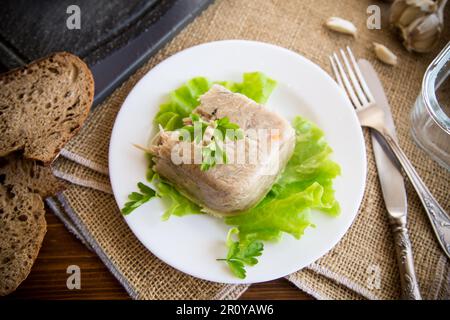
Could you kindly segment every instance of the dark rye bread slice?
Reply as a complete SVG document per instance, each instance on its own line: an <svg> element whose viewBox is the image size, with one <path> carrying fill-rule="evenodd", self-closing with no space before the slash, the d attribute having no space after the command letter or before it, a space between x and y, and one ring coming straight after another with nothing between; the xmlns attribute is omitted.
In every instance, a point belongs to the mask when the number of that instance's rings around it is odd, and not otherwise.
<svg viewBox="0 0 450 320"><path fill-rule="evenodd" d="M24 159L24 158L15 153L0 159L0 184L10 188L15 187L19 187L32 193L37 193L43 198L47 197L65 189L67 185L62 181L54 176L50 167L42 165L36 161Z"/></svg>
<svg viewBox="0 0 450 320"><path fill-rule="evenodd" d="M15 154L0 159L0 295L6 295L15 290L28 275L40 249L46 230L46 225L43 198L62 190L66 186L63 182L53 176L50 167L46 167L32 160L27 160Z"/></svg>
<svg viewBox="0 0 450 320"><path fill-rule="evenodd" d="M42 161L45 165L51 163L65 144L79 129L86 119L93 100L94 90L94 83L92 75L86 64L77 57L69 53L62 52L53 54L48 57L36 61L27 66L0 75L0 157L7 155L16 150L22 150L26 158Z"/></svg>
<svg viewBox="0 0 450 320"><path fill-rule="evenodd" d="M0 184L0 296L7 295L16 289L22 281L26 279L37 256L46 232L46 225L44 205L41 197L35 193L29 193L26 189L19 187L10 188Z"/></svg>

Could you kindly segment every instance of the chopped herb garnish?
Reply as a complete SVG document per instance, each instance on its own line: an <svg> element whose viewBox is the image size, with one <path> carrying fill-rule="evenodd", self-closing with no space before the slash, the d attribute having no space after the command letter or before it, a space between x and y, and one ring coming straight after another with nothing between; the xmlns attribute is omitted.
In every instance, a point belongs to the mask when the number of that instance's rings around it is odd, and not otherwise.
<svg viewBox="0 0 450 320"><path fill-rule="evenodd" d="M143 204L147 202L152 198L156 196L156 191L151 188L140 182L137 185L139 189L140 193L138 192L132 192L128 197L128 203L127 201L121 211L123 215L127 215L137 208Z"/></svg>
<svg viewBox="0 0 450 320"><path fill-rule="evenodd" d="M246 276L245 264L251 266L256 265L258 261L257 257L261 256L264 246L262 242L254 240L250 241L241 242L232 240L233 234L238 234L239 230L236 228L232 228L229 232L227 238L228 253L226 259L217 259L217 261L225 261L228 265L233 274L239 278L244 279Z"/></svg>
<svg viewBox="0 0 450 320"><path fill-rule="evenodd" d="M235 140L242 139L243 137L243 133L239 126L237 124L230 122L228 117L223 117L223 118L216 120L215 119L216 129L220 131L222 135L222 137L227 137L231 140Z"/></svg>
<svg viewBox="0 0 450 320"><path fill-rule="evenodd" d="M213 167L217 164L217 160L221 160L224 164L228 162L227 154L226 153L218 143L215 139L210 144L202 148L202 158L203 158L202 162L201 167L200 166L201 171L206 171Z"/></svg>
<svg viewBox="0 0 450 320"><path fill-rule="evenodd" d="M243 139L243 133L237 124L230 122L228 117L224 117L211 122L205 122L198 114L191 113L190 117L192 124L186 125L180 129L188 132L189 134L190 141L195 141L196 145L204 142L206 128L211 127L215 130L208 145L202 146L202 163L200 168L202 171L206 171L213 167L218 163L222 163L226 164L228 160L226 153L222 146L226 136L231 140ZM182 134L179 140L186 140L186 136ZM201 132L196 132L196 128L201 128Z"/></svg>
<svg viewBox="0 0 450 320"><path fill-rule="evenodd" d="M155 174L155 173L153 170L154 161L153 163L153 156L149 153L147 153L145 154L148 161L148 165L146 173L146 179L148 182L152 182L153 178Z"/></svg>

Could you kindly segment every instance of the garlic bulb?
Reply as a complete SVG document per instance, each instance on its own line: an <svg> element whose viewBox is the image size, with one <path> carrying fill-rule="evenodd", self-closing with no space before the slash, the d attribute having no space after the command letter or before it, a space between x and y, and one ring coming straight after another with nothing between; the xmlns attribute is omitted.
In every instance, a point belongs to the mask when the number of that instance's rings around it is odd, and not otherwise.
<svg viewBox="0 0 450 320"><path fill-rule="evenodd" d="M425 52L431 51L438 41L443 29L443 10L448 0L438 0L435 2L431 0L396 0L391 7L390 20L391 24L399 30L405 47L410 51Z"/></svg>

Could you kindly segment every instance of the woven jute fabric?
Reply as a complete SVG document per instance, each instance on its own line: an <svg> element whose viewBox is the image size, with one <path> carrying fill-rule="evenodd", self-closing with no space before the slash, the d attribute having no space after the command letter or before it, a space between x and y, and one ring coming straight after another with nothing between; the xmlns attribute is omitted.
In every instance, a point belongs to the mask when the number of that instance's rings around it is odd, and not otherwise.
<svg viewBox="0 0 450 320"><path fill-rule="evenodd" d="M226 39L247 39L273 43L300 53L331 73L328 56L339 48L350 45L357 56L372 62L381 79L390 102L400 144L417 169L420 175L447 212L450 206L450 174L431 160L426 154L414 144L410 135L410 111L420 90L422 77L428 64L450 38L450 28L446 28L440 44L433 52L423 55L407 53L387 24L387 4L375 1L382 9L382 29L370 30L366 27L367 9L374 1L350 0L335 1L327 0L252 0L242 1L227 0L216 2L133 75L91 114L84 128L66 147L55 164L55 173L74 184L58 198L75 232L95 250L134 299L194 299L237 298L247 286L232 286L202 281L183 274L162 263L142 246L125 224L111 194L108 177L108 149L110 133L117 113L126 96L141 77L157 64L180 50L205 42ZM325 256L306 268L286 277L301 289L320 299L396 299L400 297L399 277L393 242L377 175L368 132L365 132L368 167L365 194L356 220L338 245ZM423 297L430 299L448 299L450 295L450 272L449 261L439 247L420 202L411 185L407 181L408 205L408 225L413 248L417 275ZM322 25L329 16L338 16L352 20L358 28L358 35L356 39L331 32ZM376 60L372 48L372 42L384 43L398 56L399 64L390 68ZM446 10L446 20L450 21L450 10Z"/></svg>

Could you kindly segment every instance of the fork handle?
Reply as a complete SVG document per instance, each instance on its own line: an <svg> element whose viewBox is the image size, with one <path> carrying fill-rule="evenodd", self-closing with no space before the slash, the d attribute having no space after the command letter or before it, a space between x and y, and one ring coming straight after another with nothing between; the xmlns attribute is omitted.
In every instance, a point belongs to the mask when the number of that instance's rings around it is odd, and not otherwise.
<svg viewBox="0 0 450 320"><path fill-rule="evenodd" d="M390 218L390 224L393 232L396 254L399 268L401 285L401 297L405 300L421 300L421 297L418 284L415 273L414 267L414 263L411 244L409 238L406 226L406 217L403 216L399 218Z"/></svg>
<svg viewBox="0 0 450 320"><path fill-rule="evenodd" d="M444 209L442 208L426 186L409 160L397 142L386 132L380 132L391 149L399 161L403 168L416 191L424 207L433 229L442 248L448 257L450 258L450 219Z"/></svg>

